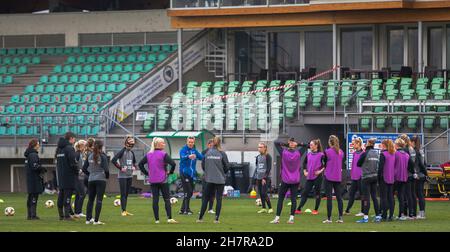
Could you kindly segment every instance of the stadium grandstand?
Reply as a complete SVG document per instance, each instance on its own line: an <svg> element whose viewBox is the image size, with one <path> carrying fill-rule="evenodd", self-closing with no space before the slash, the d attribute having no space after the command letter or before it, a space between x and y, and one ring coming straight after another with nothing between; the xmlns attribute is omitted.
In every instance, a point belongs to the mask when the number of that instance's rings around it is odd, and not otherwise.
<svg viewBox="0 0 450 252"><path fill-rule="evenodd" d="M304 142L317 138L326 143L330 134L338 136L343 150L350 148L349 135L354 133L370 135L407 133L421 136L428 169L438 169L439 165L450 160L450 1L434 0L192 0L85 1L58 0L54 1L29 1L28 5L13 1L1 1L0 17L0 192L24 192L26 188L23 151L31 138L38 138L42 144L41 158L48 170L45 180L50 182L55 165L53 161L57 140L69 130L84 139L91 137L104 140L107 154L112 157L122 148L125 135L133 135L136 139L136 155L139 160L149 149L152 138L163 137L169 142L171 156L179 163L178 149L185 144L186 135L196 135L198 149L205 148L207 137L220 135L231 162L250 165L246 171L250 176L255 168L254 160L258 142L267 141L271 155L277 157L273 144L276 139L287 139L292 136ZM144 188L145 176L136 170L132 186ZM107 187L108 192L119 192L119 184L112 178ZM280 169L274 169L272 185L276 185ZM112 169L112 177L117 176L117 169ZM281 163L278 156L274 163Z"/></svg>

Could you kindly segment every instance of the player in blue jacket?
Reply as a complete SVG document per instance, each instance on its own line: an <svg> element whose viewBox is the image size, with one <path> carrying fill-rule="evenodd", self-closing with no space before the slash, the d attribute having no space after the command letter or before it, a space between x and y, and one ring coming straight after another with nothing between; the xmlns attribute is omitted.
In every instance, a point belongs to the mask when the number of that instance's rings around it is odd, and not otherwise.
<svg viewBox="0 0 450 252"><path fill-rule="evenodd" d="M193 193L194 186L194 182L196 178L196 160L203 160L203 156L195 147L195 137L191 136L187 138L187 144L181 148L180 153L180 175L182 182L184 197L179 214L191 215L192 213L189 206L191 197L192 197Z"/></svg>

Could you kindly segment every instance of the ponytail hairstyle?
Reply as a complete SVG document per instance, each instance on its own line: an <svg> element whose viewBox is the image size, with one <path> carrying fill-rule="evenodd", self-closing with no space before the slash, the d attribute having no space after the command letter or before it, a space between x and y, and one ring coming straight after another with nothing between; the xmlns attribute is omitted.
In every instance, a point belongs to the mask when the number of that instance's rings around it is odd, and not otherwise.
<svg viewBox="0 0 450 252"><path fill-rule="evenodd" d="M340 150L339 144L339 140L338 137L334 135L330 135L328 142L328 145L335 150L338 155Z"/></svg>
<svg viewBox="0 0 450 252"><path fill-rule="evenodd" d="M375 146L376 138L371 138L367 140L366 148L367 147L374 147Z"/></svg>
<svg viewBox="0 0 450 252"><path fill-rule="evenodd" d="M395 152L395 147L393 141L390 139L386 139L382 141L382 143L385 147L386 145L387 150L390 154L394 154Z"/></svg>
<svg viewBox="0 0 450 252"><path fill-rule="evenodd" d="M404 142L405 147L409 148L411 144L410 142L410 138L407 136L409 135L403 134L401 135L400 136L400 137Z"/></svg>
<svg viewBox="0 0 450 252"><path fill-rule="evenodd" d="M265 156L268 154L268 149L267 144L263 142L259 142L258 146L259 145L265 146L264 147L264 152L261 154Z"/></svg>
<svg viewBox="0 0 450 252"><path fill-rule="evenodd" d="M323 152L323 147L321 143L320 139L312 139L314 140L310 140L317 146L317 152Z"/></svg>
<svg viewBox="0 0 450 252"><path fill-rule="evenodd" d="M421 147L420 138L420 137L416 135L411 138L411 142L415 143L414 144L414 148L416 152L419 152Z"/></svg>
<svg viewBox="0 0 450 252"><path fill-rule="evenodd" d="M153 140L151 144L151 148L150 151L151 153L155 151L157 148L157 147L159 144L160 143L164 142L164 139L162 138L156 137L154 138L153 139Z"/></svg>
<svg viewBox="0 0 450 252"><path fill-rule="evenodd" d="M395 141L395 145L396 145L400 148L404 148L406 144L405 145L405 141L401 138L397 138Z"/></svg>
<svg viewBox="0 0 450 252"><path fill-rule="evenodd" d="M39 143L39 141L35 138L31 139L31 140L28 145L28 149L34 149Z"/></svg>
<svg viewBox="0 0 450 252"><path fill-rule="evenodd" d="M213 145L218 151L222 151L221 142L221 141L220 137L216 136L213 139Z"/></svg>
<svg viewBox="0 0 450 252"><path fill-rule="evenodd" d="M95 141L94 145L93 154L93 158L96 163L98 163L100 154L102 153L103 146L103 142L99 140Z"/></svg>
<svg viewBox="0 0 450 252"><path fill-rule="evenodd" d="M124 146L131 149L133 148L135 144L135 140L133 136L131 135L127 135L125 139Z"/></svg>
<svg viewBox="0 0 450 252"><path fill-rule="evenodd" d="M93 151L95 140L94 138L88 138L87 142L86 151L91 152Z"/></svg>

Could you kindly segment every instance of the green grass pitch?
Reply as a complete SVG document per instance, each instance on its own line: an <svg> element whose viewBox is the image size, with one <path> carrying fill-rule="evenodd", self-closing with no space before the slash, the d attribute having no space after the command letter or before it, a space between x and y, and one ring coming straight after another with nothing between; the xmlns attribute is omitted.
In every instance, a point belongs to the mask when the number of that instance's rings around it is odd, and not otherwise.
<svg viewBox="0 0 450 252"><path fill-rule="evenodd" d="M344 223L323 224L326 214L326 202L322 201L318 215L305 214L297 215L293 225L286 224L290 207L285 199L280 225L268 224L273 218L274 214L256 214L258 208L255 204L255 200L241 197L240 199L224 199L220 224L213 224L213 215L206 213L204 219L204 223L196 223L201 200L197 199L191 201L191 207L195 214L190 216L178 215L181 200L172 209L173 216L180 224L168 224L162 200L160 203L161 224L154 224L151 199L146 199L135 196L130 196L127 209L135 216L121 217L119 207L112 206L116 195L111 195L103 200L103 208L100 220L107 224L103 226L86 225L84 219L73 222L59 221L56 207L51 209L44 208L44 202L49 199L56 201L56 195L41 195L38 204L38 215L42 220L32 221L26 220L26 194L0 194L0 199L5 200L0 205L2 211L0 217L0 231L48 231L53 232L62 231L69 232L74 231L81 232L86 231L93 232L124 231L133 232L137 231L184 232L212 232L216 231L229 232L264 232L273 231L277 232L302 231L324 232L322 231L340 232L353 231L360 232L389 231L387 232L404 231L426 232L433 231L450 231L450 202L426 202L426 220L406 221L402 222L398 221L383 223L374 223L360 224L354 222L359 218L352 215L344 217ZM15 207L16 212L15 216L8 217L3 214L3 210L9 206ZM337 219L337 208L336 201L333 201L333 220ZM314 199L309 199L304 209L313 208ZM352 213L359 210L360 202L356 200ZM276 205L278 199L272 199L272 205ZM346 200L343 207L347 205Z"/></svg>

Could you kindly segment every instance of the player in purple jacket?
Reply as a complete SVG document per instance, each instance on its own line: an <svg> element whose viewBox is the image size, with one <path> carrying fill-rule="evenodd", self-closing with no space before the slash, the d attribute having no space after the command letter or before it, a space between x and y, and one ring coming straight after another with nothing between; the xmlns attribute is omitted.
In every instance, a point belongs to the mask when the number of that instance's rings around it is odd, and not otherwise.
<svg viewBox="0 0 450 252"><path fill-rule="evenodd" d="M393 141L389 139L382 140L381 147L380 160L378 170L378 176L380 191L380 195L382 215L382 221L392 221L394 212L394 195L393 191L394 179L395 159L395 155L396 151ZM389 209L389 217L387 217L387 212Z"/></svg>
<svg viewBox="0 0 450 252"><path fill-rule="evenodd" d="M350 174L351 178L351 185L349 191L349 199L347 207L344 213L344 215L350 215L350 209L352 208L355 198L355 196L357 191L361 194L361 178L362 174L361 167L358 166L357 163L362 153L363 153L362 144L363 143L361 138L355 138L352 142L354 150ZM361 209L359 213L355 214L355 216L363 216L363 203L361 199Z"/></svg>
<svg viewBox="0 0 450 252"><path fill-rule="evenodd" d="M139 167L142 172L146 175L148 175L148 182L152 185L150 185L152 193L153 203L153 210L156 224L159 224L159 193L161 192L164 200L166 213L168 219L168 223L178 223L172 217L169 190L169 186L167 183L167 178L168 174L173 174L176 166L175 162L172 159L164 150L165 144L164 139L160 138L154 138L152 142L151 149L144 157L139 163ZM166 168L169 164L171 168L168 172ZM144 166L146 163L148 167L147 171Z"/></svg>
<svg viewBox="0 0 450 252"><path fill-rule="evenodd" d="M291 204L291 211L289 219L287 223L292 225L294 222L294 216L296 208L296 198L300 181L301 155L301 149L298 148L299 144L295 140L294 138L290 138L287 144L276 141L275 146L277 150L281 156L281 180L282 180L279 191L276 216L274 220L269 223L278 224L282 209L285 196L288 190L290 190ZM301 144L302 148L306 145Z"/></svg>
<svg viewBox="0 0 450 252"><path fill-rule="evenodd" d="M311 150L306 156L303 163L303 172L306 178L306 183L301 195L301 199L300 204L298 208L295 212L297 214L302 214L301 209L307 201L308 194L314 186L315 198L315 207L311 214L317 215L321 200L321 190L323 177L323 173L325 165L325 156L323 152L323 148L319 138L311 141L309 146Z"/></svg>
<svg viewBox="0 0 450 252"><path fill-rule="evenodd" d="M394 180L396 185L397 193L399 204L399 220L403 221L408 219L404 213L404 209L406 198L406 187L408 180L408 170L413 170L414 166L406 149L405 150L406 145L405 141L398 137L395 142L397 150L395 154L394 176Z"/></svg>
<svg viewBox="0 0 450 252"><path fill-rule="evenodd" d="M325 152L325 160L326 166L324 175L325 177L325 188L327 199L327 219L322 222L325 223L332 223L331 217L332 211L332 196L333 188L335 193L338 205L339 216L338 217L337 223L343 223L343 217L342 219L343 211L342 189L341 186L342 178L343 152L339 146L339 140L336 135L331 135L328 140L329 148Z"/></svg>

